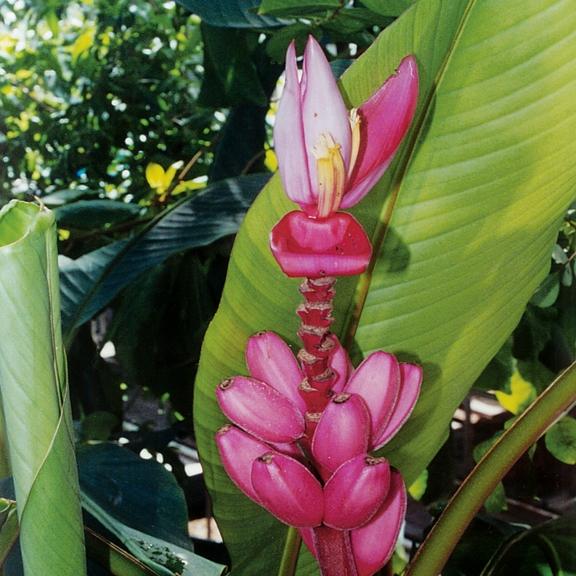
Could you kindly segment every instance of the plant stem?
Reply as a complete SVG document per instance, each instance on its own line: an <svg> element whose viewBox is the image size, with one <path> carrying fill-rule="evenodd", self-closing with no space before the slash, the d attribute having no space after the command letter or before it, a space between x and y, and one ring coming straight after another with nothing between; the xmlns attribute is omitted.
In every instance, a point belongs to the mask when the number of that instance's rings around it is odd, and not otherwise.
<svg viewBox="0 0 576 576"><path fill-rule="evenodd" d="M325 526L314 528L314 543L318 556L318 561L322 576L358 576L358 573L352 551L350 539L350 532L346 530L337 530Z"/></svg>
<svg viewBox="0 0 576 576"><path fill-rule="evenodd" d="M334 287L336 279L330 276L322 278L306 278L300 287L300 291L304 298L304 303L298 307L297 313L301 319L301 325L298 331L298 335L302 341L303 346L298 355L305 377L300 392L305 401L310 413L321 413L328 402L331 388L337 376L330 367L330 360L335 348L335 340L330 330L330 326L334 320L332 315L335 292Z"/></svg>
<svg viewBox="0 0 576 576"><path fill-rule="evenodd" d="M278 573L278 576L294 576L301 544L301 538L297 529L293 527L289 527L286 537L284 548Z"/></svg>
<svg viewBox="0 0 576 576"><path fill-rule="evenodd" d="M548 387L497 441L472 471L461 485L436 523L408 567L406 576L435 576L440 573L465 530L486 499L514 464L546 431L555 422L576 402L576 363L573 363L554 381Z"/></svg>

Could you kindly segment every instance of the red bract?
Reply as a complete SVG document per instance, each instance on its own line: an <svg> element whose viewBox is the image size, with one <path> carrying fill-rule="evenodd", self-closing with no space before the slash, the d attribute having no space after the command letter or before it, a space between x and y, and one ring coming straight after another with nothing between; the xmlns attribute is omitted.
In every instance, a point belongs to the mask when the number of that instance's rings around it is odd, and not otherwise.
<svg viewBox="0 0 576 576"><path fill-rule="evenodd" d="M363 273L370 259L372 250L370 242L363 228L352 215L342 212L333 213L322 219L314 219L299 211L289 212L273 229L270 238L271 250L286 276L297 277L347 276Z"/></svg>
<svg viewBox="0 0 576 576"><path fill-rule="evenodd" d="M340 375L333 383L340 390L327 392L331 399L322 413L309 410L302 385L304 374L298 361L284 341L274 333L262 332L249 339L246 356L252 378L239 376L227 380L217 389L218 399L224 412L239 428L228 425L218 433L216 441L224 468L237 486L250 498L267 509L283 522L300 528L307 545L316 553L314 542L322 542L320 553L325 553L325 544L341 541L332 530L342 531L347 548L352 552L360 576L370 576L387 561L395 543L404 515L406 497L402 480L384 458L372 458L367 452L380 446L394 435L410 413L418 396L422 373L418 365L399 364L393 355L382 352L371 353L355 370L351 369L347 355L334 336L337 352L331 359L331 367L338 367ZM302 422L314 420L318 426L303 428ZM316 530L314 537L307 529Z"/></svg>
<svg viewBox="0 0 576 576"><path fill-rule="evenodd" d="M302 77L298 78L294 43L289 46L286 57L285 88L279 105L274 132L275 147L284 188L289 198L299 205L303 212L290 212L271 231L271 249L281 268L287 276L312 278L333 275L346 276L364 272L370 260L372 247L361 226L352 216L338 212L342 208L349 208L361 200L377 182L391 162L412 120L416 107L418 91L418 76L416 62L412 55L402 59L396 74L392 76L359 108L348 111L344 103L328 62L316 40L311 36L305 49Z"/></svg>

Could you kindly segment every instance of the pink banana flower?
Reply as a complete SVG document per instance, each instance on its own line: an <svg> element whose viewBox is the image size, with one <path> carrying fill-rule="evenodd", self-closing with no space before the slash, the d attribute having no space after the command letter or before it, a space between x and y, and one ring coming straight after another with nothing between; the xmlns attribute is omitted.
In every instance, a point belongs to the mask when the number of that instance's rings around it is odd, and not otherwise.
<svg viewBox="0 0 576 576"><path fill-rule="evenodd" d="M357 109L347 110L327 60L316 40L310 35L305 52L302 75L299 81L294 43L289 46L286 57L285 88L279 105L274 132L275 148L285 193L303 210L288 213L273 229L271 235L271 248L283 271L289 276L319 277L358 274L365 270L371 255L371 245L360 224L349 214L338 211L355 206L379 180L391 162L410 125L416 108L418 92L418 74L415 58L409 55L402 60L396 74L392 76L365 102Z"/></svg>
<svg viewBox="0 0 576 576"><path fill-rule="evenodd" d="M330 538L345 538L351 548L358 576L370 576L384 565L392 552L405 513L406 493L400 474L391 469L385 458L373 458L368 453L381 447L392 438L411 413L419 393L423 370L418 365L399 363L393 355L382 352L373 352L354 370L340 343L331 358L331 368L338 373L329 394L332 398L321 413L309 411L304 373L288 345L274 332L262 332L250 338L246 350L246 359L250 377L236 376L221 383L216 392L219 407L234 425L227 425L218 432L216 441L225 470L240 490L283 522L299 529L305 542L314 554L321 555L323 547Z"/></svg>

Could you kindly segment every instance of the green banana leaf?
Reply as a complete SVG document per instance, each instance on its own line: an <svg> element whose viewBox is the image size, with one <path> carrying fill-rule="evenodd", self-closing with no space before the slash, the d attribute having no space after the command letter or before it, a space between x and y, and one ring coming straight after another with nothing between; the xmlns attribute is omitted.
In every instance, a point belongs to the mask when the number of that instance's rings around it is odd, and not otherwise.
<svg viewBox="0 0 576 576"><path fill-rule="evenodd" d="M74 453L74 438L69 401L65 360L60 329L60 309L54 215L41 206L13 200L0 211L0 324L2 331L0 342L0 383L11 465L14 479L20 527L20 542L26 576L81 576L86 573L82 522L79 497L77 469Z"/></svg>
<svg viewBox="0 0 576 576"><path fill-rule="evenodd" d="M576 113L573 100L576 93L576 12L571 0L421 0L407 10L344 75L340 84L350 106L358 106L385 80L406 54L415 53L421 77L419 105L413 126L388 173L354 212L374 239L375 265L372 275L338 281L335 332L350 345L356 362L370 351L382 348L424 365L425 377L422 394L411 420L383 452L411 484L446 440L451 416L485 366L516 325L529 298L548 272L552 248L562 216L573 198L576 181ZM284 278L269 253L268 231L292 205L283 195L278 177L272 180L248 213L236 241L221 306L205 338L195 394L196 436L216 515L231 556L235 575L275 574L287 528L239 493L223 471L214 442L214 433L225 421L215 402L214 387L225 377L246 372L243 355L247 337L261 329L274 330L297 347L295 309L299 301L298 282ZM310 555L303 551L298 568L299 576L316 573Z"/></svg>

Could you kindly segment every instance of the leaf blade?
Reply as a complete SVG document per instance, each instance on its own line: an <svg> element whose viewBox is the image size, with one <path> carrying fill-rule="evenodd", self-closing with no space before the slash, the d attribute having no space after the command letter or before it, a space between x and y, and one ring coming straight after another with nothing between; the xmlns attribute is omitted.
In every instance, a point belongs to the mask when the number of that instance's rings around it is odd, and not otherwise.
<svg viewBox="0 0 576 576"><path fill-rule="evenodd" d="M68 338L75 328L90 318L112 300L126 285L140 274L160 263L172 254L191 248L206 245L226 235L235 233L246 210L269 176L260 174L222 181L211 186L194 196L178 203L155 221L141 234L131 239L118 241L73 260L61 256L59 260L61 277L62 320L65 334Z"/></svg>

